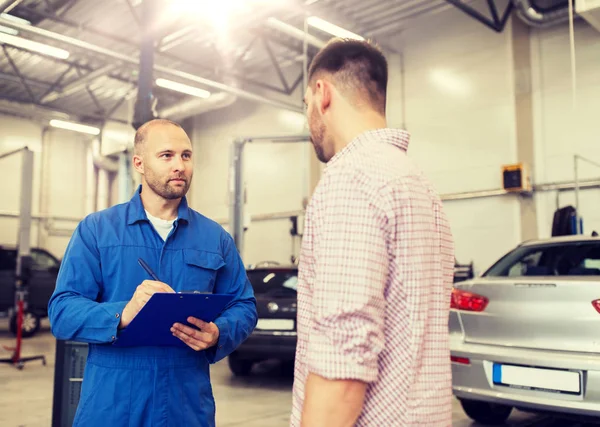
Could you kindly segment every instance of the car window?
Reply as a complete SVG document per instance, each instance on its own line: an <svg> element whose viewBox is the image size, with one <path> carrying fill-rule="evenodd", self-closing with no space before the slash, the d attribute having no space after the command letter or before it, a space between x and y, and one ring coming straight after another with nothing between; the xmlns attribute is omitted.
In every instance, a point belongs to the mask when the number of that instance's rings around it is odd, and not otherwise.
<svg viewBox="0 0 600 427"><path fill-rule="evenodd" d="M256 295L263 295L289 297L296 297L297 284L298 280L297 275L297 270L293 269L275 269L271 270L267 269L260 269L262 270L248 271L247 274Z"/></svg>
<svg viewBox="0 0 600 427"><path fill-rule="evenodd" d="M564 243L550 244L538 246L529 246L519 247L505 256L489 269L484 275L488 277L512 277L535 276L575 276L600 275L600 242L568 242Z"/></svg>
<svg viewBox="0 0 600 427"><path fill-rule="evenodd" d="M36 270L47 270L54 267L58 267L59 264L55 258L45 252L33 250L31 252L32 264L32 268Z"/></svg>
<svg viewBox="0 0 600 427"><path fill-rule="evenodd" d="M508 277L514 277L536 275L547 275L548 273L546 266L541 263L543 252L544 251L540 250L532 253L527 254L521 259L514 263L510 268L508 272Z"/></svg>

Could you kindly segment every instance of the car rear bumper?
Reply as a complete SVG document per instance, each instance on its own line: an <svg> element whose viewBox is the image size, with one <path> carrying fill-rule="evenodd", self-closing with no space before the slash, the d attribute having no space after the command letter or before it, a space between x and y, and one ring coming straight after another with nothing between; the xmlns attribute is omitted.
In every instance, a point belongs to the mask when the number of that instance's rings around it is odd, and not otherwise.
<svg viewBox="0 0 600 427"><path fill-rule="evenodd" d="M289 332L283 334L276 332L260 332L256 331L245 341L240 345L236 351L237 356L242 359L260 359L265 360L267 359L294 360L295 356L297 338L295 333Z"/></svg>
<svg viewBox="0 0 600 427"><path fill-rule="evenodd" d="M582 415L600 416L600 355L591 353L589 354L534 350L489 345L473 344L451 341L451 356L469 359L470 364L452 363L453 385L454 395L459 398L497 403L534 411L546 411ZM494 363L510 364L530 367L575 370L582 372L581 395L559 394L551 392L507 387L494 384L492 371Z"/></svg>

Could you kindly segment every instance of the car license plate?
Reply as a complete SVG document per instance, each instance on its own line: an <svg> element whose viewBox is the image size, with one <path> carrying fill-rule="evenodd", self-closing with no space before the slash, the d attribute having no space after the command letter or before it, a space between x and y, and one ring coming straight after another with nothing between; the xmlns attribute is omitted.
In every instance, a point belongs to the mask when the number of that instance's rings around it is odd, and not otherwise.
<svg viewBox="0 0 600 427"><path fill-rule="evenodd" d="M284 330L289 331L294 329L294 319L259 319L257 323L256 329L265 330Z"/></svg>
<svg viewBox="0 0 600 427"><path fill-rule="evenodd" d="M513 388L542 391L553 393L581 395L581 372L551 369L535 368L511 365L505 365L494 363L493 368L493 384L498 385L507 386Z"/></svg>

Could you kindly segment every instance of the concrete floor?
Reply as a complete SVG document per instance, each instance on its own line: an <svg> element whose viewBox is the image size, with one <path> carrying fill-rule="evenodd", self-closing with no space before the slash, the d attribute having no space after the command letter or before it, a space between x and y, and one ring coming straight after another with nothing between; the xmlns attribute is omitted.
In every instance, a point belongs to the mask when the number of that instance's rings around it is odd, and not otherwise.
<svg viewBox="0 0 600 427"><path fill-rule="evenodd" d="M265 363L258 366L249 378L243 379L232 377L225 361L213 366L211 373L217 408L217 427L284 427L288 425L293 378L289 372L283 372L278 363ZM10 365L0 365L0 427L47 427L51 426L55 352L55 341L49 331L48 323L44 322L41 333L24 341L22 356L41 354L47 357L47 367L39 361L29 362L21 372ZM514 413L508 425L515 426L561 426L578 425L544 416L535 416L519 413ZM14 345L14 341L8 330L8 322L0 318L0 358L8 358L12 354L1 347ZM470 422L461 409L459 404L455 402L453 416L453 427L474 427L478 425Z"/></svg>

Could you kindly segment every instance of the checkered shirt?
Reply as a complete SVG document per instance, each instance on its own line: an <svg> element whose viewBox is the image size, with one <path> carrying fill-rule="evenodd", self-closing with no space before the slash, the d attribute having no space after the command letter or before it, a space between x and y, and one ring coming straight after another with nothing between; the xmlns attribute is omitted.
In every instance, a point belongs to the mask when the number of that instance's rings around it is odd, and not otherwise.
<svg viewBox="0 0 600 427"><path fill-rule="evenodd" d="M297 326L298 334L291 426L300 426L307 375L313 373L328 379L349 379L367 382L368 386L363 409L356 425L372 427L410 426L451 427L451 371L448 335L448 321L454 262L453 240L439 197L414 161L406 155L410 135L402 130L380 129L361 134L329 162L307 210L299 269Z"/></svg>

